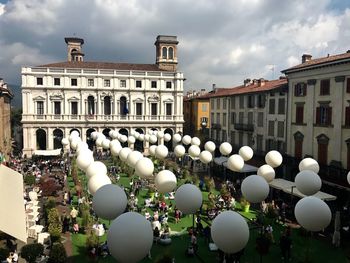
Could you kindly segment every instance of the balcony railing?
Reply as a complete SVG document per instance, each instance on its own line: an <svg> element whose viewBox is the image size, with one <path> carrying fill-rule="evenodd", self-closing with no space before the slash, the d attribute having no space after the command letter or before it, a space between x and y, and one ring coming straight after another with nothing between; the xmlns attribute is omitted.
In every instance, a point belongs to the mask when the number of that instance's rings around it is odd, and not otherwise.
<svg viewBox="0 0 350 263"><path fill-rule="evenodd" d="M254 125L252 124L236 123L235 122L234 127L236 130L247 131L254 131Z"/></svg>

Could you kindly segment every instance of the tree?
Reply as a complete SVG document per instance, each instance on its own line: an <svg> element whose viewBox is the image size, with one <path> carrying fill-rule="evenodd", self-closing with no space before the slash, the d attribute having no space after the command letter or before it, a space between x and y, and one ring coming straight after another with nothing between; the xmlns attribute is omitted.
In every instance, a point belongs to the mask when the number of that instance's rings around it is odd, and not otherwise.
<svg viewBox="0 0 350 263"><path fill-rule="evenodd" d="M49 254L49 258L48 263L63 263L67 262L67 254L65 249L62 243L58 242L56 243L54 243Z"/></svg>
<svg viewBox="0 0 350 263"><path fill-rule="evenodd" d="M36 178L34 175L28 175L24 177L24 183L29 186L31 186L35 184Z"/></svg>
<svg viewBox="0 0 350 263"><path fill-rule="evenodd" d="M3 262L1 261L6 261L6 259L8 256L10 252L7 248L0 248L0 261Z"/></svg>
<svg viewBox="0 0 350 263"><path fill-rule="evenodd" d="M22 247L21 252L21 257L25 259L28 263L35 263L37 257L43 254L44 249L43 245L39 243L34 243L36 244L29 244Z"/></svg>

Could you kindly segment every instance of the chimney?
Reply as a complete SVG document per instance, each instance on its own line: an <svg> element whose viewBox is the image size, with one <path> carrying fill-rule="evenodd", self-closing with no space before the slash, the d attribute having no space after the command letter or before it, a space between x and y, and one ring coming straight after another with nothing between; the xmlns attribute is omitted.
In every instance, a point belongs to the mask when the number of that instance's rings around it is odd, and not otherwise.
<svg viewBox="0 0 350 263"><path fill-rule="evenodd" d="M286 76L280 76L279 78L280 80L287 79Z"/></svg>
<svg viewBox="0 0 350 263"><path fill-rule="evenodd" d="M258 81L258 87L261 87L265 85L265 82L264 78L260 78Z"/></svg>
<svg viewBox="0 0 350 263"><path fill-rule="evenodd" d="M252 83L253 81L253 85L254 85L258 84L258 80L257 79L253 79Z"/></svg>
<svg viewBox="0 0 350 263"><path fill-rule="evenodd" d="M302 57L302 63L304 63L311 60L312 56L313 55L307 54L303 54Z"/></svg>
<svg viewBox="0 0 350 263"><path fill-rule="evenodd" d="M249 85L251 80L248 78L244 80L244 85L245 87Z"/></svg>

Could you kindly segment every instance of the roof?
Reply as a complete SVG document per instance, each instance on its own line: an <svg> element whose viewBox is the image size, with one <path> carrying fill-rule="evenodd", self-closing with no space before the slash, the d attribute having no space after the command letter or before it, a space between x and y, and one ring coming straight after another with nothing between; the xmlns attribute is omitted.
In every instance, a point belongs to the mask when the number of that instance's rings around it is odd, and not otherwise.
<svg viewBox="0 0 350 263"><path fill-rule="evenodd" d="M63 62L59 62L50 64L41 65L36 67L62 68L69 68L102 69L123 70L130 70L151 71L167 71L165 70L159 69L159 67L155 64L141 64L123 63L101 62L95 62L75 61L67 61Z"/></svg>
<svg viewBox="0 0 350 263"><path fill-rule="evenodd" d="M350 63L350 53L348 50L348 52L341 54L324 57L315 59L312 59L300 64L284 70L283 69L282 73L286 73L292 71L306 70L307 69L312 68L315 66L323 66L329 63L338 63L346 61L349 61Z"/></svg>

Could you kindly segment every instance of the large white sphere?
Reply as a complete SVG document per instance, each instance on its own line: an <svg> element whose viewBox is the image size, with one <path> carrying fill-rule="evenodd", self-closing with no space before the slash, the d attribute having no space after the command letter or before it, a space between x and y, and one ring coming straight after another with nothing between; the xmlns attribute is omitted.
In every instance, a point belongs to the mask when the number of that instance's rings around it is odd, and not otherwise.
<svg viewBox="0 0 350 263"><path fill-rule="evenodd" d="M104 139L102 142L102 147L105 149L109 149L109 146L111 141L108 139Z"/></svg>
<svg viewBox="0 0 350 263"><path fill-rule="evenodd" d="M225 211L221 213L213 220L211 228L211 235L214 242L219 249L226 253L232 254L240 251L247 245L249 238L249 229L247 224L245 220L242 216L235 212L231 211Z"/></svg>
<svg viewBox="0 0 350 263"><path fill-rule="evenodd" d="M212 157L213 158L211 153L210 152L205 150L206 151L202 151L199 156L200 161L205 164L206 164L212 161Z"/></svg>
<svg viewBox="0 0 350 263"><path fill-rule="evenodd" d="M154 171L154 165L151 159L144 157L140 159L139 159L136 164L135 167L135 173L139 176L143 178L152 176Z"/></svg>
<svg viewBox="0 0 350 263"><path fill-rule="evenodd" d="M175 194L175 202L176 206L179 210L185 214L194 214L201 207L202 203L202 193L198 187L192 184L184 184L178 188Z"/></svg>
<svg viewBox="0 0 350 263"><path fill-rule="evenodd" d="M244 146L239 149L239 154L244 160L245 161L249 161L253 156L253 151L251 147L247 146Z"/></svg>
<svg viewBox="0 0 350 263"><path fill-rule="evenodd" d="M220 153L223 155L229 155L232 151L232 147L230 143L226 142L225 142L221 144L219 148Z"/></svg>
<svg viewBox="0 0 350 263"><path fill-rule="evenodd" d="M144 141L145 139L145 135L143 134L139 134L138 140L140 141Z"/></svg>
<svg viewBox="0 0 350 263"><path fill-rule="evenodd" d="M182 142L183 144L188 145L191 143L191 137L189 135L185 135L184 137L183 135Z"/></svg>
<svg viewBox="0 0 350 263"><path fill-rule="evenodd" d="M131 167L135 167L136 164L138 160L139 160L144 157L143 156L141 152L137 151L132 151L132 152L128 154L127 160L127 164Z"/></svg>
<svg viewBox="0 0 350 263"><path fill-rule="evenodd" d="M149 133L148 135L147 133L144 137L145 142L146 141L149 141L150 137Z"/></svg>
<svg viewBox="0 0 350 263"><path fill-rule="evenodd" d="M78 155L76 160L77 164L77 165L81 170L85 171L90 165L90 164L94 162L94 159L91 151L87 151L81 150L80 154Z"/></svg>
<svg viewBox="0 0 350 263"><path fill-rule="evenodd" d="M171 135L169 133L165 133L164 136L164 140L165 142L169 142L171 139Z"/></svg>
<svg viewBox="0 0 350 263"><path fill-rule="evenodd" d="M128 139L129 138L125 135L121 135L120 138L120 142L125 143Z"/></svg>
<svg viewBox="0 0 350 263"><path fill-rule="evenodd" d="M113 130L110 130L108 134L109 137L112 137L113 133Z"/></svg>
<svg viewBox="0 0 350 263"><path fill-rule="evenodd" d="M137 141L136 140L134 136L129 136L128 139L129 146L131 144L133 144Z"/></svg>
<svg viewBox="0 0 350 263"><path fill-rule="evenodd" d="M96 140L98 136L98 132L97 131L93 131L90 135L91 139Z"/></svg>
<svg viewBox="0 0 350 263"><path fill-rule="evenodd" d="M105 139L105 138L101 136L97 138L95 142L96 146L101 147L103 142Z"/></svg>
<svg viewBox="0 0 350 263"><path fill-rule="evenodd" d="M188 152L191 157L194 158L195 158L199 156L201 151L200 150L199 146L195 145L191 145L189 148Z"/></svg>
<svg viewBox="0 0 350 263"><path fill-rule="evenodd" d="M81 141L80 137L74 137L71 142L70 145L70 147L74 150L76 150L78 145Z"/></svg>
<svg viewBox="0 0 350 263"><path fill-rule="evenodd" d="M148 133L149 135L153 135L153 133L154 135L153 130L149 130Z"/></svg>
<svg viewBox="0 0 350 263"><path fill-rule="evenodd" d="M68 138L63 138L61 141L62 145L67 146L65 145L69 145L69 141Z"/></svg>
<svg viewBox="0 0 350 263"><path fill-rule="evenodd" d="M299 171L308 170L310 170L316 173L318 173L320 169L318 162L312 158L304 158L299 164Z"/></svg>
<svg viewBox="0 0 350 263"><path fill-rule="evenodd" d="M148 254L151 249L153 242L153 232L151 224L144 216L138 213L134 212L129 212L121 215L114 220L110 226L107 235L107 241L109 250L112 255L118 262L124 263L135 263L141 261Z"/></svg>
<svg viewBox="0 0 350 263"><path fill-rule="evenodd" d="M174 151L175 154L178 158L183 156L184 155L186 151L184 146L180 145L176 145L178 146L175 146Z"/></svg>
<svg viewBox="0 0 350 263"><path fill-rule="evenodd" d="M201 141L200 140L198 137L193 137L191 140L191 144L194 145L200 146Z"/></svg>
<svg viewBox="0 0 350 263"><path fill-rule="evenodd" d="M119 153L119 158L124 162L126 162L128 157L128 155L133 151L130 148L126 147L125 147L121 149Z"/></svg>
<svg viewBox="0 0 350 263"><path fill-rule="evenodd" d="M215 151L216 147L215 143L211 141L207 141L209 142L206 142L204 146L205 150L206 150L212 153L213 152Z"/></svg>
<svg viewBox="0 0 350 263"><path fill-rule="evenodd" d="M227 161L227 166L230 170L235 172L239 172L243 169L244 165L244 161L242 157L240 155L236 154L235 154L231 156L230 156Z"/></svg>
<svg viewBox="0 0 350 263"><path fill-rule="evenodd" d="M80 151L84 151L88 149L89 149L89 147L87 143L82 141L80 141L77 145L76 150L76 154L78 155Z"/></svg>
<svg viewBox="0 0 350 263"><path fill-rule="evenodd" d="M154 134L157 138L158 132L157 130L153 130L153 136Z"/></svg>
<svg viewBox="0 0 350 263"><path fill-rule="evenodd" d="M347 180L350 185L350 172L348 172L347 176Z"/></svg>
<svg viewBox="0 0 350 263"><path fill-rule="evenodd" d="M151 135L149 139L150 143L154 144L154 143L158 142L156 141L158 140L156 135Z"/></svg>
<svg viewBox="0 0 350 263"><path fill-rule="evenodd" d="M307 230L312 231L320 231L327 227L330 224L332 216L330 209L326 203L320 199L312 196L307 196L298 201L295 207L294 211L297 222L303 227Z"/></svg>
<svg viewBox="0 0 350 263"><path fill-rule="evenodd" d="M243 195L249 202L254 203L259 203L266 199L269 193L269 186L265 179L263 177L256 175L250 175L243 180L241 186L241 191Z"/></svg>
<svg viewBox="0 0 350 263"><path fill-rule="evenodd" d="M131 129L130 134L130 136L134 136L135 134L135 130L133 129Z"/></svg>
<svg viewBox="0 0 350 263"><path fill-rule="evenodd" d="M140 135L140 133L136 131L135 132L134 136L136 140L137 139L138 139Z"/></svg>
<svg viewBox="0 0 350 263"><path fill-rule="evenodd" d="M265 164L258 168L257 175L261 176L269 183L274 180L275 176L275 170L269 165Z"/></svg>
<svg viewBox="0 0 350 263"><path fill-rule="evenodd" d="M121 146L120 142L116 139L115 139L111 141L110 142L109 146L110 150L113 146L118 145L116 146Z"/></svg>
<svg viewBox="0 0 350 263"><path fill-rule="evenodd" d="M275 168L281 165L283 160L283 158L281 154L277 151L276 150L272 150L267 153L265 157L265 162L271 166L271 167Z"/></svg>
<svg viewBox="0 0 350 263"><path fill-rule="evenodd" d="M155 152L155 156L159 159L163 159L167 157L168 153L168 148L164 145L158 145L156 148Z"/></svg>
<svg viewBox="0 0 350 263"><path fill-rule="evenodd" d="M95 174L97 173L102 174L107 174L107 168L105 164L99 161L94 161L87 167L86 171L86 175L89 179L90 178Z"/></svg>
<svg viewBox="0 0 350 263"><path fill-rule="evenodd" d="M79 132L75 130L73 130L70 134L71 137L80 137Z"/></svg>
<svg viewBox="0 0 350 263"><path fill-rule="evenodd" d="M92 206L97 215L102 218L108 220L113 220L124 212L126 208L127 204L127 197L124 191L120 186L113 184L106 184L98 189L95 194L92 201Z"/></svg>
<svg viewBox="0 0 350 263"><path fill-rule="evenodd" d="M119 156L120 151L122 150L122 146L119 144L113 144L110 148L111 154L114 156Z"/></svg>
<svg viewBox="0 0 350 263"><path fill-rule="evenodd" d="M111 136L109 136L113 139L117 139L119 134L117 131L113 130L112 129Z"/></svg>
<svg viewBox="0 0 350 263"><path fill-rule="evenodd" d="M157 136L159 139L163 138L164 136L164 132L162 131L158 131Z"/></svg>
<svg viewBox="0 0 350 263"><path fill-rule="evenodd" d="M319 176L319 175L312 171L308 170L303 170L296 175L295 179L295 183L297 188L302 194L307 195L313 195L320 191L322 184L322 182Z"/></svg>
<svg viewBox="0 0 350 263"><path fill-rule="evenodd" d="M173 137L174 142L179 143L180 142L182 138L180 134L174 134Z"/></svg>
<svg viewBox="0 0 350 263"><path fill-rule="evenodd" d="M155 156L155 152L157 147L156 145L152 145L149 147L149 151L150 155Z"/></svg>
<svg viewBox="0 0 350 263"><path fill-rule="evenodd" d="M105 174L101 172L97 172L91 177L90 178L88 182L88 189L91 195L94 195L99 188L105 185L110 184L111 184L111 181L109 177Z"/></svg>
<svg viewBox="0 0 350 263"><path fill-rule="evenodd" d="M155 184L157 189L159 193L165 193L172 192L175 188L177 185L177 180L175 174L168 170L163 170L157 174L155 178Z"/></svg>

